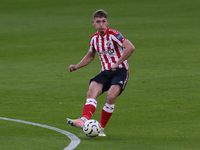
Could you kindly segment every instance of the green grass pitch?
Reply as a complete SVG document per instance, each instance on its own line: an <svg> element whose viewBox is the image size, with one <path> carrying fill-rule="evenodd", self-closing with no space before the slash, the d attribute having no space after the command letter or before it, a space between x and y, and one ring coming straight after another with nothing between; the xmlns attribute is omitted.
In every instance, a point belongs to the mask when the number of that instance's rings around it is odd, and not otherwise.
<svg viewBox="0 0 200 150"><path fill-rule="evenodd" d="M104 149L111 150L119 150L123 149L130 150L200 150L200 144L200 55L200 18L199 0L122 0L98 1L84 0L1 0L0 11L0 117L11 118L49 125L73 133L82 141L75 149L100 150ZM83 106L85 102L89 80L101 70L98 55L90 65L69 74L69 65L78 63L88 51L90 36L97 31L92 24L92 13L98 9L103 9L108 12L109 27L118 30L135 45L136 50L128 61L130 66L130 77L124 93L117 99L114 114L105 128L106 137L87 138L79 129L68 126L65 121L65 117L76 118L81 116ZM42 150L46 149L53 150L62 150L70 143L70 139L64 135L51 130L15 122L0 120L0 150ZM106 93L98 98L98 107L92 118L99 120L102 108L105 102Z"/></svg>

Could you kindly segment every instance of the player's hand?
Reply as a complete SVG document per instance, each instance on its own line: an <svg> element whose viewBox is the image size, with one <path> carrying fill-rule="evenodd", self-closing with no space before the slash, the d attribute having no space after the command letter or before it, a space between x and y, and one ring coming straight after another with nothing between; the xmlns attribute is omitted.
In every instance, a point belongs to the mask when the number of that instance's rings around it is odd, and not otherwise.
<svg viewBox="0 0 200 150"><path fill-rule="evenodd" d="M117 64L113 64L111 67L112 72L113 71L117 71L115 70L119 67L118 66Z"/></svg>
<svg viewBox="0 0 200 150"><path fill-rule="evenodd" d="M76 68L77 70L76 65L70 65L69 70L71 72L76 70Z"/></svg>

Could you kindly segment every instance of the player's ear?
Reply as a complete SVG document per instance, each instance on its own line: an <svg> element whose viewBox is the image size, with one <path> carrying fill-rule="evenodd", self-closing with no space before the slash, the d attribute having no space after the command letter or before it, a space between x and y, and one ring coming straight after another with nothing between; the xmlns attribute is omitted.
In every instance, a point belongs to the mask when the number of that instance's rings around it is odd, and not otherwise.
<svg viewBox="0 0 200 150"><path fill-rule="evenodd" d="M92 23L95 27L95 22L96 21L92 20Z"/></svg>

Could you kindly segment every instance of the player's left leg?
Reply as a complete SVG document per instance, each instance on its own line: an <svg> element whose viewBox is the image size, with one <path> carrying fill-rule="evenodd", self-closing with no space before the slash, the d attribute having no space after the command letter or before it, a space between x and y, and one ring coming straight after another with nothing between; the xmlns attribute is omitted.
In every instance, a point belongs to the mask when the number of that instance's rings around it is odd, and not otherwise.
<svg viewBox="0 0 200 150"><path fill-rule="evenodd" d="M107 96L106 103L111 105L114 104L116 99L119 95L121 91L121 87L122 89L121 85L112 85L108 91Z"/></svg>
<svg viewBox="0 0 200 150"><path fill-rule="evenodd" d="M104 128L108 122L113 113L115 104L114 104L116 99L120 93L121 91L121 86L119 85L112 85L108 91L107 96L106 103L102 110L100 124L102 128L102 134L101 132L100 136L105 136L104 131L103 133L104 129Z"/></svg>
<svg viewBox="0 0 200 150"><path fill-rule="evenodd" d="M113 113L114 109L115 103L116 98L122 93L125 88L129 75L129 71L128 71L124 68L120 68L113 72L114 74L111 81L111 86L108 91L106 102L105 106L103 107L101 117L100 124L103 129L105 129L104 128L108 122ZM103 132L102 134L104 136L105 136Z"/></svg>

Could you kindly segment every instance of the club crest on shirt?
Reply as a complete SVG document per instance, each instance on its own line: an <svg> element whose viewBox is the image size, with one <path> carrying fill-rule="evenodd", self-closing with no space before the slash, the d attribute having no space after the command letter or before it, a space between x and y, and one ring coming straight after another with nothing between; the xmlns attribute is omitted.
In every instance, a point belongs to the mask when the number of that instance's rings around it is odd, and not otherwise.
<svg viewBox="0 0 200 150"><path fill-rule="evenodd" d="M118 40L122 40L124 37L123 38L122 34L118 33L116 36L116 37Z"/></svg>
<svg viewBox="0 0 200 150"><path fill-rule="evenodd" d="M107 47L111 46L111 41L108 41L106 44Z"/></svg>

